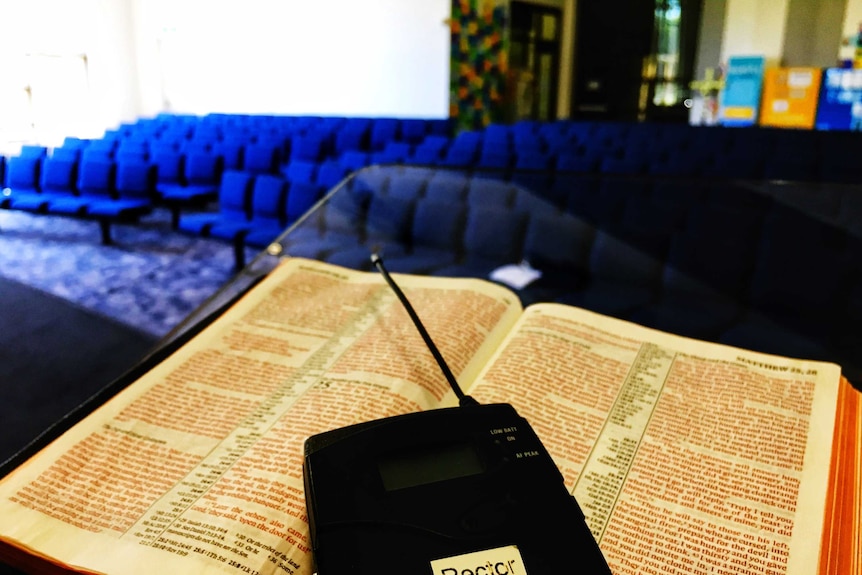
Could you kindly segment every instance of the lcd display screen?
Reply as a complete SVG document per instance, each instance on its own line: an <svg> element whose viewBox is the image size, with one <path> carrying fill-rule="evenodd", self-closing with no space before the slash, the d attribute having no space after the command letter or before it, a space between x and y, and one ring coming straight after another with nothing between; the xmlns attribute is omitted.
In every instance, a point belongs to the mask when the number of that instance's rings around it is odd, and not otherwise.
<svg viewBox="0 0 862 575"><path fill-rule="evenodd" d="M381 458L378 462L378 467L385 490L391 491L439 482L451 479L481 474L485 469L479 455L471 444L463 443L453 445L435 446L411 451L407 453L397 453Z"/></svg>

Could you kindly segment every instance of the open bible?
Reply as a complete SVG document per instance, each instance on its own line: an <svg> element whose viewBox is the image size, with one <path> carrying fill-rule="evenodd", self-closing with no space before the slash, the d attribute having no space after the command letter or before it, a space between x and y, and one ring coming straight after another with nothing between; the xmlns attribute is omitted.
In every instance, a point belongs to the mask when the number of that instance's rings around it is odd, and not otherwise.
<svg viewBox="0 0 862 575"><path fill-rule="evenodd" d="M679 337L568 306L541 303L523 309L512 291L485 280L396 276L462 387L480 403L511 403L531 424L552 456L584 512L591 530L614 573L771 574L860 573L860 447L862 436L860 397L833 364L778 357ZM404 310L381 276L302 259L287 259L210 325L0 482L0 561L32 573L76 572L117 574L170 573L310 574L312 569L302 477L303 442L308 436L337 427L398 414L455 405L454 395Z"/></svg>

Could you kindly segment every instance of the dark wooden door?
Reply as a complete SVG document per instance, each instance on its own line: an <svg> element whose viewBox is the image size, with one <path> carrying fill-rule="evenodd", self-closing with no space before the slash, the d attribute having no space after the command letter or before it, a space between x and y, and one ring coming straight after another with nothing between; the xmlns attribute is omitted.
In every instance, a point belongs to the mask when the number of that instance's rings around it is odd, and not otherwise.
<svg viewBox="0 0 862 575"><path fill-rule="evenodd" d="M514 121L526 119L547 121L557 119L557 102L559 89L560 43L562 24L561 10L555 8L518 1L512 1L511 6L510 49L509 54L511 93L509 105L509 120Z"/></svg>

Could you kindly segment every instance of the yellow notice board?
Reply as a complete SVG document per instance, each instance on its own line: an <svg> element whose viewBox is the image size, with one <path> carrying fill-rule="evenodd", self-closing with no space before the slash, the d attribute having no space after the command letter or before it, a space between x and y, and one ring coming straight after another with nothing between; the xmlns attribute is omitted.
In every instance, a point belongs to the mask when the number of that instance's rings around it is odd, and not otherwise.
<svg viewBox="0 0 862 575"><path fill-rule="evenodd" d="M766 69L764 80L760 124L766 126L800 128L814 128L822 72L820 68L793 67Z"/></svg>

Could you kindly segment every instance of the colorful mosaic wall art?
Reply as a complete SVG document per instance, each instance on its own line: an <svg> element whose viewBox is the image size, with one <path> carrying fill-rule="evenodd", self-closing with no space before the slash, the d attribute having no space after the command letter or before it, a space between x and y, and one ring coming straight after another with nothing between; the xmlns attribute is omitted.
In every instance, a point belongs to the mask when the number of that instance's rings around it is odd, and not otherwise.
<svg viewBox="0 0 862 575"><path fill-rule="evenodd" d="M453 0L451 21L450 114L456 131L479 129L493 122L503 121L508 67L508 36L509 0Z"/></svg>

